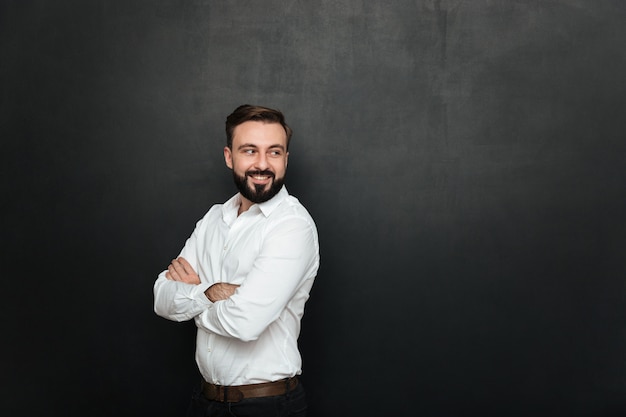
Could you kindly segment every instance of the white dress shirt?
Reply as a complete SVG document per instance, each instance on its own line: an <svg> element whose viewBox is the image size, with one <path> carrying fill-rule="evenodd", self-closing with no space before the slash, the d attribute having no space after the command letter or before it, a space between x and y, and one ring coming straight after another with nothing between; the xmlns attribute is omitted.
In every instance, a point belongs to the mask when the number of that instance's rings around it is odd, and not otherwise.
<svg viewBox="0 0 626 417"><path fill-rule="evenodd" d="M197 327L196 359L200 372L207 382L222 385L237 385L273 381L300 374L302 362L297 344L304 307L319 267L319 246L316 226L309 213L295 197L290 196L284 186L280 192L267 202L252 205L247 211L237 216L241 197L239 193L223 204L214 205L198 223L179 254L193 266L202 283L195 285L166 279L164 270L154 283L154 310L159 316L176 321L194 320ZM203 292L218 281L241 285L229 299L211 303Z"/></svg>

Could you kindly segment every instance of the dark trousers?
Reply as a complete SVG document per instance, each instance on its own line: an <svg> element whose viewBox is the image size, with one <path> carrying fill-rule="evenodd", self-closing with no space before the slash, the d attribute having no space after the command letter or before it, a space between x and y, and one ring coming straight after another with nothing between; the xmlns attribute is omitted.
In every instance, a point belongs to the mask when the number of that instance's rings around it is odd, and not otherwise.
<svg viewBox="0 0 626 417"><path fill-rule="evenodd" d="M194 390L192 399L187 413L187 417L298 417L306 417L306 400L305 391L301 381L291 392L289 392L283 395L266 397L245 399L238 402L228 403L208 400L204 395L200 386Z"/></svg>

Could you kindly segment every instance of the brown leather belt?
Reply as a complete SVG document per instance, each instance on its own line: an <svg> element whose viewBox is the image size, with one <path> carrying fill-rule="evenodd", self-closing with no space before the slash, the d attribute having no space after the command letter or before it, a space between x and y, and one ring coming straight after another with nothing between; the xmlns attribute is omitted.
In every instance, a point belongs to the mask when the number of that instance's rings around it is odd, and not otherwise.
<svg viewBox="0 0 626 417"><path fill-rule="evenodd" d="M247 398L256 398L282 395L293 390L298 384L298 378L295 376L290 378L272 382L233 386L223 386L213 384L203 381L202 387L204 395L207 399L222 402L238 402Z"/></svg>

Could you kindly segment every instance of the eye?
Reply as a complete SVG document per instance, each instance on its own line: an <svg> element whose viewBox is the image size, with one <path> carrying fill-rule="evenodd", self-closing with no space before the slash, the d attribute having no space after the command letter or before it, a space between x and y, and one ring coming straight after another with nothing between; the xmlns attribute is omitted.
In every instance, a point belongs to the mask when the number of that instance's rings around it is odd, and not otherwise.
<svg viewBox="0 0 626 417"><path fill-rule="evenodd" d="M269 153L270 156L273 157L280 157L282 155L282 151L280 150L271 150Z"/></svg>
<svg viewBox="0 0 626 417"><path fill-rule="evenodd" d="M252 155L256 152L255 151L254 149L244 149L243 152L244 154L248 155Z"/></svg>

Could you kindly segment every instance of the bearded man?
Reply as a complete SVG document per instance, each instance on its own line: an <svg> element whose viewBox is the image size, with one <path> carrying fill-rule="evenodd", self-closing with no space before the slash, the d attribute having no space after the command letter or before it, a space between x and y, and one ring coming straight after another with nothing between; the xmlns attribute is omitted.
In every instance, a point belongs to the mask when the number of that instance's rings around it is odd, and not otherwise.
<svg viewBox="0 0 626 417"><path fill-rule="evenodd" d="M187 416L306 416L306 400L304 388L298 377L302 372L302 359L297 345L304 308L319 267L319 246L316 226L311 216L298 199L289 194L284 184L292 132L280 111L261 106L243 105L236 108L226 119L225 164L231 169L238 192L225 203L213 205L196 226L180 253L158 277L154 284L154 311L160 316L173 321L194 320L197 330L195 358L202 380L194 392Z"/></svg>

